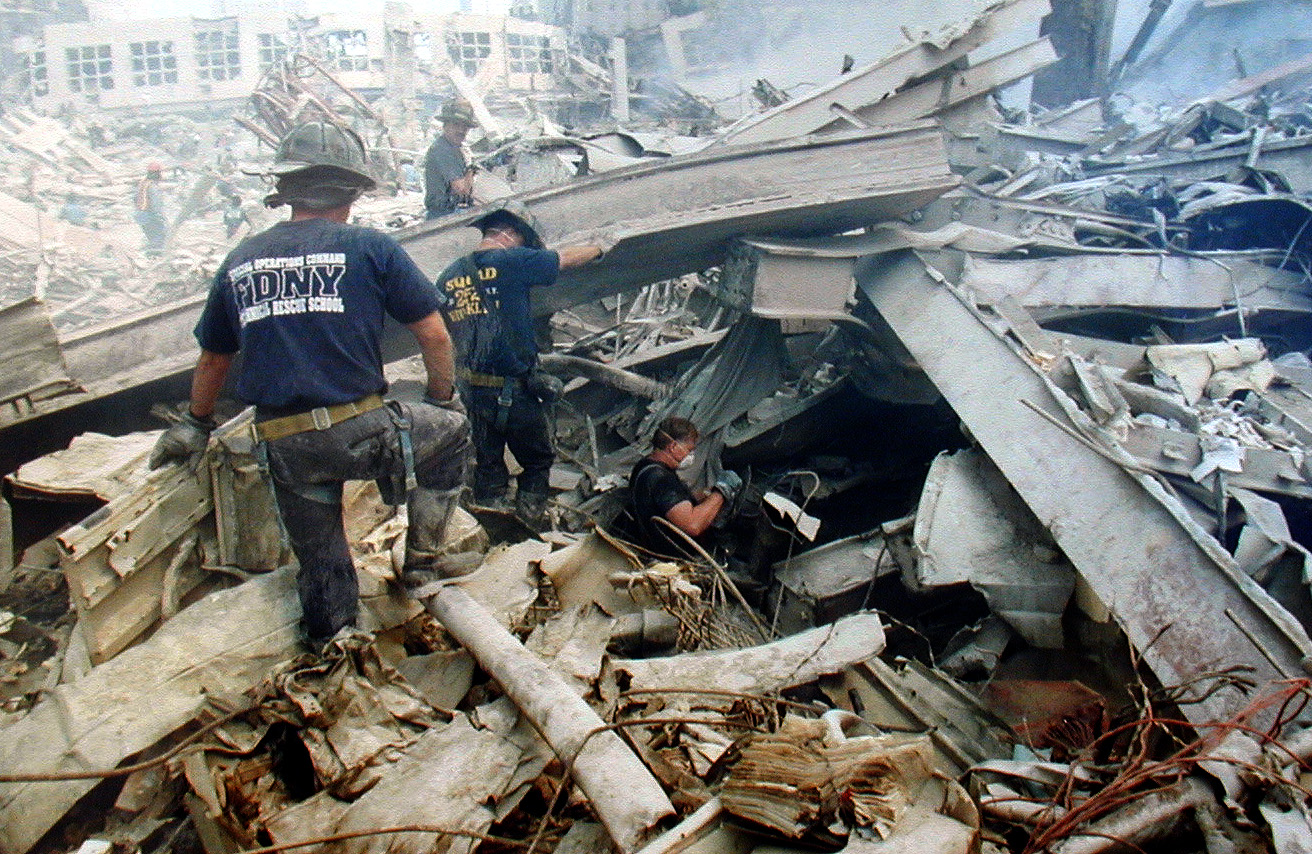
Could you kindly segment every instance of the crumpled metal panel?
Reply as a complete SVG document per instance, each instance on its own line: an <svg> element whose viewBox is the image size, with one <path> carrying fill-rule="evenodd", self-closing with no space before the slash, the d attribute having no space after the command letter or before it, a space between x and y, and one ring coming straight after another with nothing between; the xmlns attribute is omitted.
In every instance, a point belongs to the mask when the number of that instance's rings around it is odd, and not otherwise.
<svg viewBox="0 0 1312 854"><path fill-rule="evenodd" d="M993 612L1003 618L1033 647L1060 649L1063 645L1062 615L1075 586L1075 573L1066 561L1057 557L1044 560L1035 546L1049 541L1029 511L1009 493L1005 480L985 455L972 448L952 454L940 454L932 463L916 514L914 540L917 552L916 575L918 583L929 586L968 582L983 594Z"/></svg>
<svg viewBox="0 0 1312 854"><path fill-rule="evenodd" d="M0 309L0 341L3 341L0 357L5 365L5 371L0 376L0 402L8 404L18 398L45 390L68 390L70 383L48 311L40 301L34 298L30 298ZM0 410L0 425L14 418L7 406Z"/></svg>
<svg viewBox="0 0 1312 854"><path fill-rule="evenodd" d="M1172 513L1171 499L1152 478L1135 475L1081 443L1031 409L1027 402L1056 412L1060 408L1043 376L967 306L953 289L930 276L923 262L908 252L874 260L857 271L858 284L983 447L1112 614L1163 684L1175 686L1234 665L1248 665L1259 684L1303 675L1302 663L1312 647L1305 631L1251 579L1244 575L1220 545L1199 529L1189 530L1185 513ZM1245 696L1227 686L1182 710L1195 723L1227 719L1246 703Z"/></svg>

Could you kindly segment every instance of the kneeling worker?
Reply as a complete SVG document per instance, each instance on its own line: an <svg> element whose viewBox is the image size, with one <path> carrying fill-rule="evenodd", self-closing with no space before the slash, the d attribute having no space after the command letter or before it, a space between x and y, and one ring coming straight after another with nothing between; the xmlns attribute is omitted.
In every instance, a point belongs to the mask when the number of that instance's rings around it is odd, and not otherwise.
<svg viewBox="0 0 1312 854"><path fill-rule="evenodd" d="M630 476L631 513L636 521L639 544L656 553L682 556L689 552L689 544L653 517L663 518L690 537L696 538L705 532L742 487L742 480L734 471L725 470L709 492L699 497L678 477L677 470L690 466L699 436L696 426L686 418L671 416L661 422L653 437L653 452L637 463Z"/></svg>

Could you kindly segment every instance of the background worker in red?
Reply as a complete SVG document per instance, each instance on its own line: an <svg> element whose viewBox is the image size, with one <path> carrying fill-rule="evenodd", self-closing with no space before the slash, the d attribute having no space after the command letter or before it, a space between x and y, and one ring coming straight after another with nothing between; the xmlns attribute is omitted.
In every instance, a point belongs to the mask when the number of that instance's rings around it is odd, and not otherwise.
<svg viewBox="0 0 1312 854"><path fill-rule="evenodd" d="M554 285L559 271L580 266L600 257L604 249L597 245L566 247L557 251L545 249L535 218L521 202L509 200L473 222L483 236L474 252L451 263L436 281L445 301L443 311L455 343L458 383L470 414L476 459L473 483L475 504L493 507L506 504L510 476L503 457L507 446L522 470L517 480L514 510L529 526L540 530L545 523L550 471L554 456L546 408L559 392L559 380L539 371L530 304L530 289Z"/></svg>
<svg viewBox="0 0 1312 854"><path fill-rule="evenodd" d="M357 619L358 584L342 521L342 485L345 480L376 479L389 502L408 504L407 569L434 560L463 483L469 450L469 425L454 389L451 340L439 309L439 294L395 240L375 230L348 224L352 204L374 185L358 135L319 121L294 129L282 140L268 174L276 177L276 191L264 200L269 207L291 206L291 218L242 241L219 266L195 334L202 351L193 377L190 408L183 420L165 431L152 454L151 466L203 452L212 426L215 403L238 351L244 355L234 388L237 398L255 406L255 430L271 476L280 516L300 567L298 587L307 639L314 649ZM427 371L427 391L421 403L384 402L381 342L385 315L405 325L415 334Z"/></svg>
<svg viewBox="0 0 1312 854"><path fill-rule="evenodd" d="M442 133L434 139L425 155L424 172L426 219L432 219L472 205L473 176L464 154L463 144L468 131L477 124L472 108L467 102L457 100L446 103L440 113Z"/></svg>
<svg viewBox="0 0 1312 854"><path fill-rule="evenodd" d="M134 218L141 228L146 240L145 251L149 256L157 256L162 253L167 242L168 230L163 211L162 165L153 161L147 167L146 176L137 183L134 202Z"/></svg>

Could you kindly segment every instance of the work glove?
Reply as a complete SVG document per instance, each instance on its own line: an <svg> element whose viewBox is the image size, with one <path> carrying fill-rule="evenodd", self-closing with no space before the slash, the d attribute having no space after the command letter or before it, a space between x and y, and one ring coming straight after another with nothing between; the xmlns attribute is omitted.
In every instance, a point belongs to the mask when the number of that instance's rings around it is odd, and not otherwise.
<svg viewBox="0 0 1312 854"><path fill-rule="evenodd" d="M601 260L607 254L608 254L624 235L617 232L606 231L591 235L588 240L588 244L594 246L600 250L600 254L596 260Z"/></svg>
<svg viewBox="0 0 1312 854"><path fill-rule="evenodd" d="M562 396L564 389L564 383L560 378L541 369L534 369L526 378L525 383L526 389L541 402L549 404L554 403Z"/></svg>
<svg viewBox="0 0 1312 854"><path fill-rule="evenodd" d="M430 392L426 391L423 397L423 402L429 405L454 412L466 417L468 416L466 408L458 392L453 389L450 399L441 400L433 396Z"/></svg>
<svg viewBox="0 0 1312 854"><path fill-rule="evenodd" d="M714 484L713 489L720 492L724 497L726 504L731 504L743 486L743 480L737 473L731 470L724 470Z"/></svg>
<svg viewBox="0 0 1312 854"><path fill-rule="evenodd" d="M148 463L150 469L156 469L171 461L187 460L195 468L207 446L210 435L215 426L213 417L202 419L195 416L188 409L178 422L174 423L162 433L151 452Z"/></svg>

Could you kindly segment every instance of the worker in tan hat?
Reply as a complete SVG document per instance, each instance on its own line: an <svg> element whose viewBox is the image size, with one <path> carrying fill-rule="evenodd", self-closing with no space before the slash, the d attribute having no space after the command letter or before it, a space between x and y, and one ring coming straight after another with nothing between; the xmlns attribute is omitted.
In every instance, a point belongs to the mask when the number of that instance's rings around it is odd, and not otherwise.
<svg viewBox="0 0 1312 854"><path fill-rule="evenodd" d="M467 132L477 123L471 106L466 101L454 100L445 104L440 113L442 132L433 142L426 153L424 166L426 219L434 219L472 204L473 175L462 148Z"/></svg>

